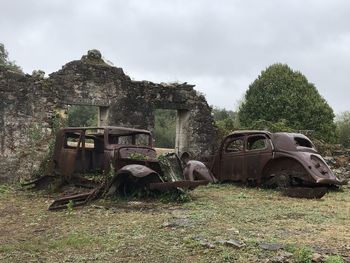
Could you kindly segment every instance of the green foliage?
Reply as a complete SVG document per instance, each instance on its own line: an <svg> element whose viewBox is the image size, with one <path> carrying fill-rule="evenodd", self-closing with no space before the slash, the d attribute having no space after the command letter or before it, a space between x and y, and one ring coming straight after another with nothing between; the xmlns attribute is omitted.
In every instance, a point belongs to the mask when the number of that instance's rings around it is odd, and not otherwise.
<svg viewBox="0 0 350 263"><path fill-rule="evenodd" d="M22 68L17 65L16 65L15 61L10 61L8 56L8 52L5 47L4 44L0 43L0 66L5 66L6 68L19 73L23 73Z"/></svg>
<svg viewBox="0 0 350 263"><path fill-rule="evenodd" d="M38 141L42 139L43 135L43 128L41 124L33 124L28 130L28 134L32 144L36 144Z"/></svg>
<svg viewBox="0 0 350 263"><path fill-rule="evenodd" d="M0 185L0 194L3 193L7 193L11 192L11 187L8 185L3 184L5 185Z"/></svg>
<svg viewBox="0 0 350 263"><path fill-rule="evenodd" d="M98 107L90 106L86 106L74 105L69 107L68 114L67 125L70 127L82 127L97 126L98 124Z"/></svg>
<svg viewBox="0 0 350 263"><path fill-rule="evenodd" d="M301 247L297 249L296 249L293 254L294 254L294 259L296 263L311 263L312 261L313 250L311 248L307 247Z"/></svg>
<svg viewBox="0 0 350 263"><path fill-rule="evenodd" d="M157 156L157 159L162 167L165 167L169 169L171 168L169 161L165 155L164 154L160 154L162 155Z"/></svg>
<svg viewBox="0 0 350 263"><path fill-rule="evenodd" d="M267 68L249 87L245 95L245 100L241 105L239 111L239 116L240 122L244 127L251 128L255 122L262 120L273 124L278 123L283 123L283 127L295 130L314 130L313 136L320 139L324 139L331 142L335 140L335 133L334 114L332 109L318 92L315 86L307 80L305 76L299 72L291 70L288 65L278 64L274 64Z"/></svg>
<svg viewBox="0 0 350 263"><path fill-rule="evenodd" d="M51 135L49 138L43 135L43 128L41 124L35 125L29 128L28 135L31 141L32 145L35 145L46 139L45 143L48 143L48 150L41 162L39 166L36 170L32 172L33 177L36 178L46 175L50 174L53 172L52 168L53 156L55 144L55 135L59 129L65 125L65 121L57 114L52 117L51 121L52 131Z"/></svg>
<svg viewBox="0 0 350 263"><path fill-rule="evenodd" d="M154 130L155 140L155 145L156 147L167 148L174 148L175 146L176 128L176 116L177 114L175 110L170 110L156 109L154 115L155 113L155 126Z"/></svg>
<svg viewBox="0 0 350 263"><path fill-rule="evenodd" d="M346 111L348 112L344 112L338 116L337 117L336 122L339 138L339 143L340 143L345 147L350 147L350 111Z"/></svg>
<svg viewBox="0 0 350 263"><path fill-rule="evenodd" d="M246 193L241 192L237 195L238 200L239 199L245 199L249 197L245 194Z"/></svg>
<svg viewBox="0 0 350 263"><path fill-rule="evenodd" d="M66 206L67 206L67 210L68 214L72 213L74 208L74 201L73 200L69 200L69 201Z"/></svg>
<svg viewBox="0 0 350 263"><path fill-rule="evenodd" d="M275 123L264 120L259 120L252 122L251 126L250 127L251 129L260 130L268 130L272 132L292 132L293 130L289 127L287 125L287 121L283 119L282 119L277 122L275 122Z"/></svg>
<svg viewBox="0 0 350 263"><path fill-rule="evenodd" d="M342 257L337 255L338 256L328 256L325 260L324 262L327 263L344 263L344 261Z"/></svg>
<svg viewBox="0 0 350 263"><path fill-rule="evenodd" d="M212 111L216 126L218 127L219 133L219 138L221 138L235 130L239 129L239 121L237 112L231 111L224 109L222 109L215 107Z"/></svg>
<svg viewBox="0 0 350 263"><path fill-rule="evenodd" d="M131 153L129 156L130 159L144 161L142 160L147 160L148 158L149 157L141 153Z"/></svg>

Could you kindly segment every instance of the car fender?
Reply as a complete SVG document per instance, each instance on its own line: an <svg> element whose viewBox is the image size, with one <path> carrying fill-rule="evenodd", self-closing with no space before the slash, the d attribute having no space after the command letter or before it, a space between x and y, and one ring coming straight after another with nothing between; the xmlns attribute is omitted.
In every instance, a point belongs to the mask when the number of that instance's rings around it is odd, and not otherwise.
<svg viewBox="0 0 350 263"><path fill-rule="evenodd" d="M159 176L159 174L153 170L146 166L137 164L130 164L132 165L127 165L122 167L122 168L117 171L116 175L124 174L128 174L138 178L140 178L153 174Z"/></svg>
<svg viewBox="0 0 350 263"><path fill-rule="evenodd" d="M109 183L108 188L107 186L108 192L108 196L112 196L119 188L123 183L128 181L136 184L140 184L146 186L152 183L159 183L164 181L161 178L158 173L146 166L137 164L130 164L132 165L127 165L118 170Z"/></svg>
<svg viewBox="0 0 350 263"><path fill-rule="evenodd" d="M198 180L206 180L212 183L218 182L217 181L217 180L212 173L205 165L205 164L199 161L193 160L189 160L191 161L188 161L183 171L183 177L187 180L193 181Z"/></svg>
<svg viewBox="0 0 350 263"><path fill-rule="evenodd" d="M301 152L292 155L284 152L275 152L275 158L268 163L267 165L278 162L279 160L288 159L293 161L299 164L304 170L307 176L307 177L299 178L307 182L319 184L344 184L344 182L340 181L333 173L323 159L322 156L317 153ZM319 161L323 166L327 173L327 176L323 175L317 170L312 162L311 157L313 156L317 157ZM264 171L266 167L265 165Z"/></svg>

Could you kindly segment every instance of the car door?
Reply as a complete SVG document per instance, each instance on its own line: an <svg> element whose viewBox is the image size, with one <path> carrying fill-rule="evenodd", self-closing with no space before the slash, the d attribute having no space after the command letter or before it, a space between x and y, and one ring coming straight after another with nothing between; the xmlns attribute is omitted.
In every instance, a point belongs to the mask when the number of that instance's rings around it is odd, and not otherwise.
<svg viewBox="0 0 350 263"><path fill-rule="evenodd" d="M77 164L76 164L78 157L78 153L81 148L82 143L83 133L82 131L67 131L63 134L63 138L64 143L62 144L61 149L59 153L58 167L58 171L62 176L68 180L70 179L76 169Z"/></svg>
<svg viewBox="0 0 350 263"><path fill-rule="evenodd" d="M271 141L266 134L256 134L252 135L248 135L246 138L245 153L245 177L243 181L251 181L255 182L260 183L261 179L262 170L268 161L272 159L273 155L272 150L272 146Z"/></svg>
<svg viewBox="0 0 350 263"><path fill-rule="evenodd" d="M243 167L244 169L244 135L238 135L234 135L226 138L222 146L221 151L220 168L220 172L219 181L239 181L242 176L244 172Z"/></svg>

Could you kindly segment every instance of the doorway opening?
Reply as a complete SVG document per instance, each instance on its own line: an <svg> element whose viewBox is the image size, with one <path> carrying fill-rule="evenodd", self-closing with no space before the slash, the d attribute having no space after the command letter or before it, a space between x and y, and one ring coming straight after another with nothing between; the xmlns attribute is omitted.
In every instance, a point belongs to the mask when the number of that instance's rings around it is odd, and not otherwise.
<svg viewBox="0 0 350 263"><path fill-rule="evenodd" d="M166 148L163 150L169 150L173 151L177 153L182 153L188 150L188 130L189 110L180 110L158 109L154 110L155 123L154 121L154 126L155 148Z"/></svg>
<svg viewBox="0 0 350 263"><path fill-rule="evenodd" d="M177 111L175 110L160 109L156 109L154 113L155 120L154 127L155 147L160 148L166 148L173 149L175 148L176 128L176 123Z"/></svg>

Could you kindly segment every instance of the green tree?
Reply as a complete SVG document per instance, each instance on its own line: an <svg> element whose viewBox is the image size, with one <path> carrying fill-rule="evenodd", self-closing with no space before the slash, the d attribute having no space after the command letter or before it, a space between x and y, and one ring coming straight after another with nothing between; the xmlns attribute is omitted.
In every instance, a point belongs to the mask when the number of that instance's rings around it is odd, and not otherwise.
<svg viewBox="0 0 350 263"><path fill-rule="evenodd" d="M336 123L338 131L339 139L339 143L340 143L345 147L349 148L350 146L350 111L348 111L340 114L336 119Z"/></svg>
<svg viewBox="0 0 350 263"><path fill-rule="evenodd" d="M16 64L14 61L10 61L8 56L8 52L5 47L4 44L0 43L0 66L5 66L6 68L16 72L23 73L22 68L17 65Z"/></svg>
<svg viewBox="0 0 350 263"><path fill-rule="evenodd" d="M308 82L305 76L298 71L294 71L284 64L273 64L264 71L258 77L249 87L245 95L245 99L241 105L239 111L239 117L241 125L247 128L251 128L256 122L279 123L278 125L287 129L300 130L313 130L312 136L316 138L323 139L331 142L335 142L335 133L334 114L332 109L321 95L313 84Z"/></svg>
<svg viewBox="0 0 350 263"><path fill-rule="evenodd" d="M212 111L214 120L216 125L218 128L219 136L220 138L226 135L227 135L233 131L239 129L239 126L238 113L233 111L228 110L219 108L218 107L214 107Z"/></svg>

